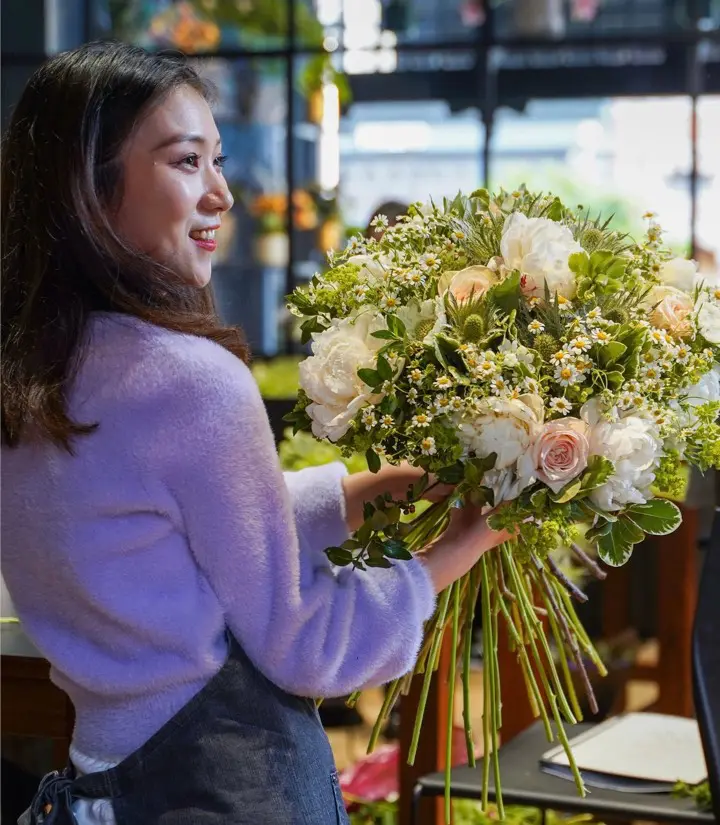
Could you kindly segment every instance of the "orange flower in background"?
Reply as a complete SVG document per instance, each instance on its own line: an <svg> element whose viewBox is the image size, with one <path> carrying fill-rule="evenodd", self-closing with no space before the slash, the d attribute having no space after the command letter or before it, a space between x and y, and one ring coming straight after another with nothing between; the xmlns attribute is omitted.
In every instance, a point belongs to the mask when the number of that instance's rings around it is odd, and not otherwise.
<svg viewBox="0 0 720 825"><path fill-rule="evenodd" d="M219 44L221 35L219 27L211 21L200 18L190 3L182 2L156 16L150 24L150 33L154 39L164 42L169 42L184 52L189 53L212 50Z"/></svg>
<svg viewBox="0 0 720 825"><path fill-rule="evenodd" d="M294 190L292 197L294 223L297 229L304 230L314 229L317 225L317 213L314 201L309 193L304 190ZM256 217L284 216L287 210L287 195L283 193L265 193L257 196L251 203L249 212Z"/></svg>

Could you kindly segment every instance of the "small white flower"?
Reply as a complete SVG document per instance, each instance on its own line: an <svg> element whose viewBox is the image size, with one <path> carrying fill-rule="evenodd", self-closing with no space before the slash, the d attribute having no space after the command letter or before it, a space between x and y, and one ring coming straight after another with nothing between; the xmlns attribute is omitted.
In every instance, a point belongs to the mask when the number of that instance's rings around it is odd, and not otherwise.
<svg viewBox="0 0 720 825"><path fill-rule="evenodd" d="M413 368L410 372L408 377L411 382L418 385L422 383L424 375L422 371L418 368Z"/></svg>
<svg viewBox="0 0 720 825"><path fill-rule="evenodd" d="M436 397L434 401L434 407L437 413L444 413L450 409L450 401L446 395L442 394Z"/></svg>
<svg viewBox="0 0 720 825"><path fill-rule="evenodd" d="M451 238L456 241L460 241L466 239L466 234L462 230L456 229L451 232Z"/></svg>
<svg viewBox="0 0 720 825"><path fill-rule="evenodd" d="M428 270L435 270L439 268L441 263L439 256L435 253L426 253L421 256L419 265L421 269Z"/></svg>
<svg viewBox="0 0 720 825"><path fill-rule="evenodd" d="M641 388L640 384L637 380L633 379L625 384L626 391L635 394L639 393Z"/></svg>
<svg viewBox="0 0 720 825"><path fill-rule="evenodd" d="M584 376L580 374L574 364L565 364L557 369L555 378L561 386L571 386L579 382L584 379Z"/></svg>
<svg viewBox="0 0 720 825"><path fill-rule="evenodd" d="M602 313L599 307L595 307L587 313L587 319L591 321L598 322L602 320Z"/></svg>
<svg viewBox="0 0 720 825"><path fill-rule="evenodd" d="M384 428L391 428L394 424L394 420L392 416L388 414L382 416L381 421L381 426Z"/></svg>
<svg viewBox="0 0 720 825"><path fill-rule="evenodd" d="M508 385L504 378L498 375L493 378L490 383L492 392L496 395L501 395L508 390Z"/></svg>
<svg viewBox="0 0 720 825"><path fill-rule="evenodd" d="M380 300L380 308L381 308L387 311L392 311L400 307L401 303L399 297L394 293L389 293L382 296Z"/></svg>
<svg viewBox="0 0 720 825"><path fill-rule="evenodd" d="M603 329L599 328L593 328L590 332L591 337L594 342L602 346L603 346L609 343L611 339L611 335Z"/></svg>
<svg viewBox="0 0 720 825"><path fill-rule="evenodd" d="M432 420L433 416L428 413L418 413L412 417L411 422L411 426L416 427L423 428L428 426Z"/></svg>
<svg viewBox="0 0 720 825"><path fill-rule="evenodd" d="M416 269L411 269L404 275L404 280L412 285L418 286L419 285L424 285L426 281L426 276L420 271Z"/></svg>
<svg viewBox="0 0 720 825"><path fill-rule="evenodd" d="M368 291L368 286L364 284L357 284L353 289L353 293L356 298L360 300L364 298Z"/></svg>
<svg viewBox="0 0 720 825"><path fill-rule="evenodd" d="M521 385L522 389L526 392L532 394L540 394L540 385L538 381L534 378L526 377L523 381Z"/></svg>
<svg viewBox="0 0 720 825"><path fill-rule="evenodd" d="M386 456L385 448L381 445L377 445L377 444L371 447L372 451L382 458Z"/></svg>
<svg viewBox="0 0 720 825"><path fill-rule="evenodd" d="M550 362L559 368L567 363L572 358L571 354L565 350L559 350L550 356Z"/></svg>
<svg viewBox="0 0 720 825"><path fill-rule="evenodd" d="M574 353L579 355L589 350L592 345L592 341L586 336L582 335L578 335L570 341L569 346Z"/></svg>
<svg viewBox="0 0 720 825"><path fill-rule="evenodd" d="M497 372L497 365L492 361L485 359L479 363L477 367L473 371L476 375L482 378L489 378Z"/></svg>
<svg viewBox="0 0 720 825"><path fill-rule="evenodd" d="M462 399L458 396L453 396L449 401L451 408L455 411L461 411L463 408L463 403Z"/></svg>
<svg viewBox="0 0 720 825"><path fill-rule="evenodd" d="M445 375L441 375L435 380L434 385L435 387L442 390L447 390L453 386L453 380L449 376Z"/></svg>
<svg viewBox="0 0 720 825"><path fill-rule="evenodd" d="M650 333L650 337L653 342L657 344L663 345L667 345L672 343L669 336L667 331L663 329L653 328Z"/></svg>
<svg viewBox="0 0 720 825"><path fill-rule="evenodd" d="M531 296L528 300L528 304L531 309L536 308L540 303L540 298L537 296Z"/></svg>
<svg viewBox="0 0 720 825"><path fill-rule="evenodd" d="M562 295L558 295L557 301L558 305L559 312L568 312L572 311L573 307L572 303L569 299Z"/></svg>
<svg viewBox="0 0 720 825"><path fill-rule="evenodd" d="M663 374L658 363L650 363L641 370L641 376L648 381L653 382L659 380Z"/></svg>
<svg viewBox="0 0 720 825"><path fill-rule="evenodd" d="M413 403L417 400L418 396L418 391L417 389L413 387L408 391L407 396L409 403Z"/></svg>
<svg viewBox="0 0 720 825"><path fill-rule="evenodd" d="M382 229L386 229L388 226L388 217L382 214L379 214L374 217L370 223L371 227Z"/></svg>
<svg viewBox="0 0 720 825"><path fill-rule="evenodd" d="M435 439L432 437L426 437L420 442L421 450L422 454L427 455L432 455L436 454L437 450L435 444Z"/></svg>
<svg viewBox="0 0 720 825"><path fill-rule="evenodd" d="M366 429L371 430L377 423L377 419L375 414L371 408L366 408L362 414L362 421Z"/></svg>
<svg viewBox="0 0 720 825"><path fill-rule="evenodd" d="M544 331L545 327L543 323L536 319L528 324L528 329L531 334L536 335Z"/></svg>
<svg viewBox="0 0 720 825"><path fill-rule="evenodd" d="M381 393L385 395L391 394L394 388L392 382L386 379L381 386Z"/></svg>
<svg viewBox="0 0 720 825"><path fill-rule="evenodd" d="M618 399L617 403L619 408L625 410L631 409L634 405L634 395L630 392L623 392Z"/></svg>
<svg viewBox="0 0 720 825"><path fill-rule="evenodd" d="M560 413L564 416L569 414L572 409L572 405L565 397L553 397L549 404L549 408L554 411Z"/></svg>
<svg viewBox="0 0 720 825"><path fill-rule="evenodd" d="M352 236L348 242L346 248L345 252L357 252L363 248L363 243L359 236Z"/></svg>

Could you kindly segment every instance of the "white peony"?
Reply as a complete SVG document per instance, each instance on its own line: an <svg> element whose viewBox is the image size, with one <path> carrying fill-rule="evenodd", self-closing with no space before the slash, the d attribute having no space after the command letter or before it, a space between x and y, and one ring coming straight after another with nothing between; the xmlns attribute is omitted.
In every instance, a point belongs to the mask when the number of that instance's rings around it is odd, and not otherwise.
<svg viewBox="0 0 720 825"><path fill-rule="evenodd" d="M497 454L495 468L499 470L510 468L515 466L519 457L528 450L542 427L544 412L543 400L538 395L526 394L517 399L501 398L488 398L481 402L479 412L473 415L471 419L462 418L459 423L459 440L467 452L473 452L480 457L485 457L493 453Z"/></svg>
<svg viewBox="0 0 720 825"><path fill-rule="evenodd" d="M711 370L703 375L697 383L686 390L686 400L691 406L696 407L707 403L720 401L720 364L715 364Z"/></svg>
<svg viewBox="0 0 720 825"><path fill-rule="evenodd" d="M312 356L300 363L300 385L312 402L306 409L312 421L312 431L315 436L335 442L347 432L353 419L366 403L379 401L381 396L372 394L369 387L356 375L359 368L374 368L378 351L384 344L383 340L372 337L372 332L387 328L384 318L371 312L363 312L357 316L341 320L335 319L327 330L313 335Z"/></svg>
<svg viewBox="0 0 720 825"><path fill-rule="evenodd" d="M720 344L720 305L712 302L701 299L699 303L697 322L699 332L710 344Z"/></svg>
<svg viewBox="0 0 720 825"><path fill-rule="evenodd" d="M634 415L617 420L609 421L602 417L600 406L596 398L583 405L581 416L590 427L589 437L590 455L604 456L614 463L615 471L608 481L590 494L593 503L601 509L609 511L619 510L628 504L645 503L650 496L650 488L655 478L654 471L662 454L663 445L654 422L649 419Z"/></svg>
<svg viewBox="0 0 720 825"><path fill-rule="evenodd" d="M392 265L390 259L386 256L376 256L378 257L362 254L351 256L346 263L358 266L360 269L358 276L370 284L382 282L385 278L386 272Z"/></svg>
<svg viewBox="0 0 720 825"><path fill-rule="evenodd" d="M659 278L662 283L667 286L673 287L688 293L693 291L697 278L698 271L696 262L682 258L674 258L667 261L662 264L659 272Z"/></svg>
<svg viewBox="0 0 720 825"><path fill-rule="evenodd" d="M583 251L581 245L575 241L569 228L547 218L538 217L530 218L519 212L514 212L508 216L505 222L501 242L501 252L506 266L520 271L531 285L530 293L543 298L546 284L551 294L558 294L570 299L576 294L575 275L569 268L568 261L570 254Z"/></svg>

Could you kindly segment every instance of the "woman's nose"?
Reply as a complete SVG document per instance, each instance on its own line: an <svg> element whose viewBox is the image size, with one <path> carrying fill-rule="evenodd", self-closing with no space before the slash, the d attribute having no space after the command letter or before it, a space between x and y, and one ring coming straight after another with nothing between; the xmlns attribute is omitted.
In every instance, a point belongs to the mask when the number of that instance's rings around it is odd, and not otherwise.
<svg viewBox="0 0 720 825"><path fill-rule="evenodd" d="M218 171L213 171L208 182L208 187L203 199L203 207L208 211L228 211L234 205L234 200L224 177Z"/></svg>

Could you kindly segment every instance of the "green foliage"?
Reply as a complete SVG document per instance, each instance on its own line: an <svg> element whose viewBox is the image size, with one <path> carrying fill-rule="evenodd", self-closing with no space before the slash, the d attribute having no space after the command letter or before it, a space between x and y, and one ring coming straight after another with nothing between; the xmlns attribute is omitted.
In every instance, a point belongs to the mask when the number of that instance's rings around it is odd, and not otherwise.
<svg viewBox="0 0 720 825"><path fill-rule="evenodd" d="M367 470L367 463L361 455L344 456L340 448L326 441L319 441L308 433L300 432L294 435L291 428L287 428L284 433L284 439L280 442L278 450L282 467L287 471L296 471L307 467L318 466L337 461L342 461L351 473Z"/></svg>
<svg viewBox="0 0 720 825"><path fill-rule="evenodd" d="M705 781L694 785L679 781L673 788L672 795L678 798L689 798L693 799L698 809L702 811L712 811L712 799L708 780Z"/></svg>
<svg viewBox="0 0 720 825"><path fill-rule="evenodd" d="M299 388L299 365L301 358L294 356L280 356L270 360L256 361L252 363L252 374L259 387L262 397L269 400L274 399L291 399L297 396Z"/></svg>

